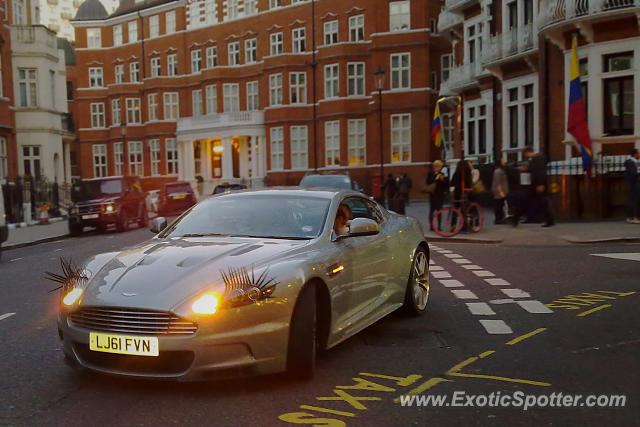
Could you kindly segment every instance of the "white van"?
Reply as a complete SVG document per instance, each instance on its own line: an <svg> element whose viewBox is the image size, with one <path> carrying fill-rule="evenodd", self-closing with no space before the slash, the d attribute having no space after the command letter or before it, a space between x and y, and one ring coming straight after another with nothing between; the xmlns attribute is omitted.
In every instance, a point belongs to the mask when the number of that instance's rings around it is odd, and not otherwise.
<svg viewBox="0 0 640 427"><path fill-rule="evenodd" d="M3 193L2 189L2 185L0 183L0 258L1 260L2 248L2 243L6 241L8 237L8 227L6 222L6 218Z"/></svg>

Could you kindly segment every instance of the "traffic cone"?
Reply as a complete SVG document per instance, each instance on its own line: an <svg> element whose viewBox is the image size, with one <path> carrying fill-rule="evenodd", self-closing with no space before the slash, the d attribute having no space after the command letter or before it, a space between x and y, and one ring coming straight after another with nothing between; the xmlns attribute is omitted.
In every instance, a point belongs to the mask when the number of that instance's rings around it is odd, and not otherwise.
<svg viewBox="0 0 640 427"><path fill-rule="evenodd" d="M46 209L42 209L41 212L39 222L41 224L48 224L49 222L48 210Z"/></svg>

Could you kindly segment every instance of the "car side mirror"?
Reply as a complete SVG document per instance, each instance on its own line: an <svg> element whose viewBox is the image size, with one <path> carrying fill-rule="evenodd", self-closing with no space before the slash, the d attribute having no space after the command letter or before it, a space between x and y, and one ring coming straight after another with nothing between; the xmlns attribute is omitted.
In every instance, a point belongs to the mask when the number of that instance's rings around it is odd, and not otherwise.
<svg viewBox="0 0 640 427"><path fill-rule="evenodd" d="M371 219L367 218L356 218L351 221L349 228L349 236L362 236L373 235L378 234L380 230L377 222Z"/></svg>
<svg viewBox="0 0 640 427"><path fill-rule="evenodd" d="M167 222L166 218L162 217L156 217L151 221L150 226L150 231L156 234L159 233L167 227Z"/></svg>

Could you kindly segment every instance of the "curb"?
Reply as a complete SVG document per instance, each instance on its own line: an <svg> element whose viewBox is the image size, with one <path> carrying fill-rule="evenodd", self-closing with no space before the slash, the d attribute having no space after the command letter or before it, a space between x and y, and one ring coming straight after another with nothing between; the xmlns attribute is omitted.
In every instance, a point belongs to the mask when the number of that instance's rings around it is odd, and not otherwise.
<svg viewBox="0 0 640 427"><path fill-rule="evenodd" d="M3 245L2 248L3 251L8 250L16 249L25 247L37 245L37 244L49 242L67 238L71 236L67 233L62 235L54 236L36 240L34 241L19 243L8 245Z"/></svg>
<svg viewBox="0 0 640 427"><path fill-rule="evenodd" d="M620 237L606 238L587 240L577 240L566 237L562 237L562 239L570 243L575 244L587 244L610 243L621 243L619 242L628 243L640 243L640 237Z"/></svg>
<svg viewBox="0 0 640 427"><path fill-rule="evenodd" d="M490 239L468 238L457 238L435 237L424 235L428 242L436 242L459 243L482 244L501 244L505 240L499 239Z"/></svg>

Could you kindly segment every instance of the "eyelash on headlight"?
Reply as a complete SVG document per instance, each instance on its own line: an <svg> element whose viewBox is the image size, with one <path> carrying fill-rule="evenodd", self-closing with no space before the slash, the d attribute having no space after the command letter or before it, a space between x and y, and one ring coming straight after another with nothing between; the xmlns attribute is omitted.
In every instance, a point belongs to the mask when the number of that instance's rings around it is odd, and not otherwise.
<svg viewBox="0 0 640 427"><path fill-rule="evenodd" d="M224 300L228 302L236 300L244 300L250 302L255 302L263 300L270 297L278 283L274 278L268 276L268 269L265 269L260 275L256 277L253 267L250 275L246 267L242 267L235 269L231 267L225 272L221 271L222 279L225 285L225 291Z"/></svg>
<svg viewBox="0 0 640 427"><path fill-rule="evenodd" d="M84 287L89 280L86 269L78 266L73 262L71 258L65 259L61 257L60 262L62 274L50 272L45 272L45 279L58 283L61 285L49 291L52 292L62 288L63 293L64 293L70 290L74 287Z"/></svg>

